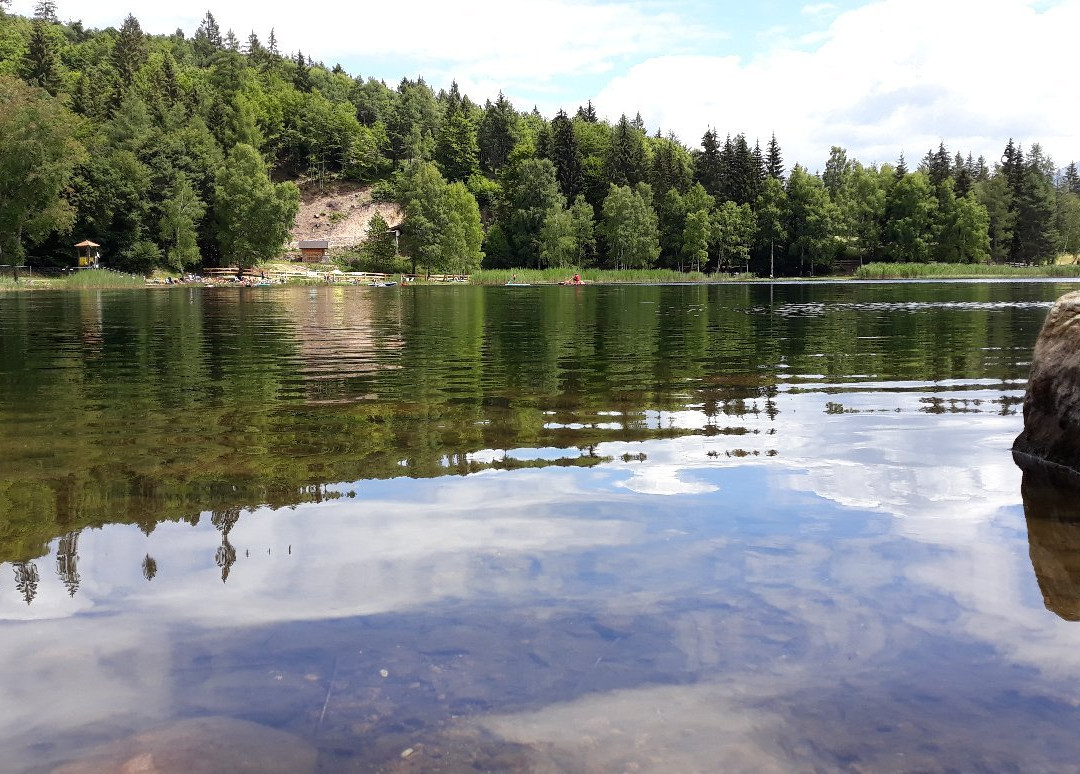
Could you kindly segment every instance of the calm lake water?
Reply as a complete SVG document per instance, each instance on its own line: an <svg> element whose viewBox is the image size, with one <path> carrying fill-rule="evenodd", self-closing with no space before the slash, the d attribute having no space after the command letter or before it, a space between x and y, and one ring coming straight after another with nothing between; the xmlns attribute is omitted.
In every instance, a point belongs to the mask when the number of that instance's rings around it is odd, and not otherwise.
<svg viewBox="0 0 1080 774"><path fill-rule="evenodd" d="M192 718L212 717L227 742L194 741L229 769L268 746L261 733L287 732L311 748L317 770L736 771L1075 771L1080 769L1080 514L1066 495L1023 481L1008 452L1017 432L1031 347L1052 299L1076 286L1056 281L630 287L174 289L0 295L0 770L46 771L136 733Z"/></svg>

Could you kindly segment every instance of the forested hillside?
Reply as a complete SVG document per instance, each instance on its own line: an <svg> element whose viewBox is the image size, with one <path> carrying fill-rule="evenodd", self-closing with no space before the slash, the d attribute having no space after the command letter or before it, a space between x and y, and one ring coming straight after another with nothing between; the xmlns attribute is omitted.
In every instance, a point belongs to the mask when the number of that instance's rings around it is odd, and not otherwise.
<svg viewBox="0 0 1080 774"><path fill-rule="evenodd" d="M163 267L177 272L201 265L251 265L279 255L299 208L299 184L315 185L334 179L372 183L376 196L405 206L401 250L428 271L470 271L480 267L604 266L614 268L664 267L800 275L826 272L842 261L1043 263L1080 245L1080 179L1074 162L1059 172L1036 143L1025 149L1008 139L1000 162L949 153L943 141L910 170L901 154L896 164L864 165L836 146L820 175L784 158L777 139L730 136L709 127L695 148L623 115L613 125L599 118L590 102L548 119L535 110L521 111L502 95L478 105L455 86L435 92L423 79L402 79L395 87L321 64L302 52L281 51L273 28L264 36L222 31L209 11L193 35L148 36L130 15L119 29L86 30L80 22L59 24L54 0L40 0L33 20L7 13L0 4L0 262L71 263L71 243L87 237L103 245L103 261L111 267L144 272ZM367 248L371 261L388 260L385 241Z"/></svg>

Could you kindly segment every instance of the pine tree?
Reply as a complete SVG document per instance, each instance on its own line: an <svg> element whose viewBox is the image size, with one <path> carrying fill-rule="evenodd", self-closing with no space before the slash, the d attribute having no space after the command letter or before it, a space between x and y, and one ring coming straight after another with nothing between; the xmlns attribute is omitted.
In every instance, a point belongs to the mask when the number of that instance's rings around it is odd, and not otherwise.
<svg viewBox="0 0 1080 774"><path fill-rule="evenodd" d="M703 136L702 141L702 150L696 156L695 172L694 179L702 185L707 193L712 196L717 196L720 192L722 184L722 176L721 155L715 130L709 128Z"/></svg>
<svg viewBox="0 0 1080 774"><path fill-rule="evenodd" d="M222 39L219 26L211 12L208 11L193 36L192 45L199 66L208 66L214 54L222 48Z"/></svg>
<svg viewBox="0 0 1080 774"><path fill-rule="evenodd" d="M1073 194L1080 195L1080 173L1078 173L1076 162L1072 161L1066 168L1064 179L1064 184L1067 191Z"/></svg>
<svg viewBox="0 0 1080 774"><path fill-rule="evenodd" d="M769 142L766 157L765 166L766 174L771 178L781 181L783 181L784 173L783 161L780 148L776 139L775 133L773 133Z"/></svg>
<svg viewBox="0 0 1080 774"><path fill-rule="evenodd" d="M494 104L487 103L478 133L481 162L484 170L490 174L495 174L505 166L517 141L517 132L519 117L512 105L500 91Z"/></svg>
<svg viewBox="0 0 1080 774"><path fill-rule="evenodd" d="M578 148L572 122L561 108L551 123L552 131L552 159L561 191L568 201L574 200L581 191L583 179L582 158Z"/></svg>
<svg viewBox="0 0 1080 774"><path fill-rule="evenodd" d="M35 20L53 24L58 23L56 0L36 0L33 16Z"/></svg>
<svg viewBox="0 0 1080 774"><path fill-rule="evenodd" d="M895 177L897 181L901 180L908 174L908 170L903 152L901 152L895 170Z"/></svg>
<svg viewBox="0 0 1080 774"><path fill-rule="evenodd" d="M443 120L436 140L435 157L446 180L450 182L467 180L479 171L479 148L475 129L458 101L456 108L449 109Z"/></svg>
<svg viewBox="0 0 1080 774"><path fill-rule="evenodd" d="M754 188L754 200L760 193L761 187L767 174L764 155L761 149L759 141L755 139L755 145L752 153L755 185Z"/></svg>
<svg viewBox="0 0 1080 774"><path fill-rule="evenodd" d="M957 197L964 197L972 188L975 182L972 174L971 167L973 163L970 152L966 162L961 154L957 151L953 163L953 174L955 182L955 192Z"/></svg>
<svg viewBox="0 0 1080 774"><path fill-rule="evenodd" d="M943 142L941 142L937 151L929 151L924 159L924 163L930 183L935 187L940 187L951 176L952 171L948 152Z"/></svg>
<svg viewBox="0 0 1080 774"><path fill-rule="evenodd" d="M612 184L633 186L644 181L647 175L647 168L644 144L645 140L642 132L634 128L630 121L624 113L612 131L611 145L606 162L607 179Z"/></svg>
<svg viewBox="0 0 1080 774"><path fill-rule="evenodd" d="M301 92L306 93L311 91L313 86L310 75L310 70L308 66L306 57L298 50L293 61L295 66L293 77L293 84L296 89Z"/></svg>
<svg viewBox="0 0 1080 774"><path fill-rule="evenodd" d="M588 123L597 123L598 119L597 114L590 99L584 107L579 106L576 117Z"/></svg>
<svg viewBox="0 0 1080 774"><path fill-rule="evenodd" d="M59 92L62 84L58 58L50 35L49 24L39 19L34 19L28 49L20 65L20 76L30 85L41 87L54 96Z"/></svg>
<svg viewBox="0 0 1080 774"><path fill-rule="evenodd" d="M1049 173L1052 163L1043 154L1038 144L1031 146L1026 163L1018 145L1012 157L1012 169L1017 181L1013 187L1013 207L1016 217L1013 239L1012 260L1028 264L1034 264L1054 259L1057 248L1058 237L1055 227L1056 205L1053 186Z"/></svg>
<svg viewBox="0 0 1080 774"><path fill-rule="evenodd" d="M267 51L271 56L272 58L276 59L280 57L280 53L274 28L271 28L267 44Z"/></svg>
<svg viewBox="0 0 1080 774"><path fill-rule="evenodd" d="M148 59L148 45L138 21L133 15L129 14L124 20L111 53L111 59L122 90L125 90L133 84L137 72Z"/></svg>

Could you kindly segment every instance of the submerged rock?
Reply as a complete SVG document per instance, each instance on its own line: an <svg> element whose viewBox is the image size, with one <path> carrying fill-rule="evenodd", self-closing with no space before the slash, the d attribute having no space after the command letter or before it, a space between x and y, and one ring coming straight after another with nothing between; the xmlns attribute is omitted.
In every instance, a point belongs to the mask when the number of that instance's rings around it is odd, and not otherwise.
<svg viewBox="0 0 1080 774"><path fill-rule="evenodd" d="M254 723L225 717L206 717L181 721L110 743L84 759L59 767L54 774L100 774L121 772L125 774L227 774L234 772L313 772L317 755L314 747L294 735Z"/></svg>
<svg viewBox="0 0 1080 774"><path fill-rule="evenodd" d="M1016 462L1025 469L1036 463L1032 458L1080 471L1080 291L1073 291L1059 298L1050 311L1036 342L1024 404L1024 429L1014 442L1013 449Z"/></svg>

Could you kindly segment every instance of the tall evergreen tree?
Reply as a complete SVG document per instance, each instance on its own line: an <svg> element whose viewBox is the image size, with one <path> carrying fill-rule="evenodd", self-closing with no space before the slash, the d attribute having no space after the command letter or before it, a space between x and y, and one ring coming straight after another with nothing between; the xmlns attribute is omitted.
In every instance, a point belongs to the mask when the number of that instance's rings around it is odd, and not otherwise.
<svg viewBox="0 0 1080 774"><path fill-rule="evenodd" d="M1080 173L1078 173L1076 162L1072 161L1066 168L1064 176L1064 185L1067 191L1073 194L1080 195Z"/></svg>
<svg viewBox="0 0 1080 774"><path fill-rule="evenodd" d="M704 134L702 140L702 149L696 157L695 172L694 179L702 185L707 193L714 197L720 194L723 181L723 173L720 148L715 131L710 128Z"/></svg>
<svg viewBox="0 0 1080 774"><path fill-rule="evenodd" d="M203 66L208 65L217 51L221 49L223 43L220 29L212 13L208 10L192 38L192 46L198 65Z"/></svg>
<svg viewBox="0 0 1080 774"><path fill-rule="evenodd" d="M589 100L586 106L579 106L576 117L588 123L597 123L598 119L597 114L591 100Z"/></svg>
<svg viewBox="0 0 1080 774"><path fill-rule="evenodd" d="M37 0L35 4L33 16L34 19L42 22L54 24L58 23L57 10L57 6L55 0Z"/></svg>
<svg viewBox="0 0 1080 774"><path fill-rule="evenodd" d="M1036 144L1031 147L1026 162L1020 161L1019 186L1014 188L1016 223L1013 239L1013 261L1032 264L1051 261L1055 258L1058 247L1058 235L1055 228L1056 214L1056 205L1053 186L1049 171L1053 164L1044 156L1040 147Z"/></svg>
<svg viewBox="0 0 1080 774"><path fill-rule="evenodd" d="M130 87L134 82L136 74L147 60L148 56L148 45L139 23L133 15L129 14L124 20L111 53L112 62L122 91Z"/></svg>
<svg viewBox="0 0 1080 774"><path fill-rule="evenodd" d="M306 58L302 52L298 50L293 61L294 66L293 79L293 84L297 91L304 93L312 91L313 86L310 71Z"/></svg>
<svg viewBox="0 0 1080 774"><path fill-rule="evenodd" d="M446 180L451 182L467 180L479 171L479 149L476 130L463 109L459 100L448 108L442 122L436 142L435 157Z"/></svg>
<svg viewBox="0 0 1080 774"><path fill-rule="evenodd" d="M484 170L490 174L495 174L505 166L518 139L518 127L519 117L509 101L500 90L495 102L486 104L478 135L481 163Z"/></svg>
<svg viewBox="0 0 1080 774"><path fill-rule="evenodd" d="M48 24L40 19L35 19L31 31L28 48L22 60L19 70L20 75L28 84L42 88L54 96L60 91L62 84L58 58Z"/></svg>
<svg viewBox="0 0 1080 774"><path fill-rule="evenodd" d="M567 201L573 201L582 190L583 178L582 159L577 143L573 125L564 111L560 110L551 123L552 133L552 158L560 188Z"/></svg>
<svg viewBox="0 0 1080 774"><path fill-rule="evenodd" d="M633 186L645 181L647 174L647 159L645 149L645 139L642 131L635 128L624 113L618 123L612 130L610 149L606 161L607 180L612 184L620 186Z"/></svg>
<svg viewBox="0 0 1080 774"><path fill-rule="evenodd" d="M775 133L773 133L769 142L765 162L765 168L767 176L777 180L783 181L784 171L783 161L780 148L776 138Z"/></svg>

